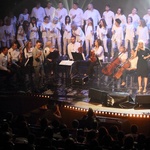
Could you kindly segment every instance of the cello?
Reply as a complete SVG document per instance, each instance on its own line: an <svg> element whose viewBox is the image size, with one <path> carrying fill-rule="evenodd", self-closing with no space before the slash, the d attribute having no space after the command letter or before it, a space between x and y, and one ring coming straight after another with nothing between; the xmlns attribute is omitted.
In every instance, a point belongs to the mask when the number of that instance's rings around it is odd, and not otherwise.
<svg viewBox="0 0 150 150"><path fill-rule="evenodd" d="M90 61L92 62L96 62L97 60L97 58L93 49L90 53Z"/></svg>
<svg viewBox="0 0 150 150"><path fill-rule="evenodd" d="M102 71L103 74L108 76L112 75L114 70L121 62L122 61L118 58L120 57L116 57L114 60L103 68Z"/></svg>
<svg viewBox="0 0 150 150"><path fill-rule="evenodd" d="M123 63L116 73L115 73L113 77L116 79L119 79L122 75L124 71L125 70L131 66L129 65L131 65L129 60L128 60L124 63Z"/></svg>

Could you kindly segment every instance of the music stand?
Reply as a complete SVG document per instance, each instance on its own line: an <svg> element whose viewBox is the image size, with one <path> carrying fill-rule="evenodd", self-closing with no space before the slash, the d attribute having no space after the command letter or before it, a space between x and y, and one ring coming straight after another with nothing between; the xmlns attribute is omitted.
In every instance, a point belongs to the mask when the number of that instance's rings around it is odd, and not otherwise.
<svg viewBox="0 0 150 150"><path fill-rule="evenodd" d="M74 61L85 60L85 58L82 53L72 52L71 51L72 55L72 56L74 60Z"/></svg>

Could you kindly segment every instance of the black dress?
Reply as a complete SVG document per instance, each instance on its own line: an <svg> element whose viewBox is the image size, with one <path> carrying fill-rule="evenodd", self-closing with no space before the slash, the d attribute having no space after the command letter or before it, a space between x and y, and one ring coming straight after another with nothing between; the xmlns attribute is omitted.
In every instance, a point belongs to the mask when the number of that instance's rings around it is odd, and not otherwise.
<svg viewBox="0 0 150 150"><path fill-rule="evenodd" d="M144 59L144 57L149 55L150 53L149 49L144 49L146 50L139 50L137 53L138 58L137 67L137 75L143 77L148 77L149 70L148 67L148 63L147 59Z"/></svg>

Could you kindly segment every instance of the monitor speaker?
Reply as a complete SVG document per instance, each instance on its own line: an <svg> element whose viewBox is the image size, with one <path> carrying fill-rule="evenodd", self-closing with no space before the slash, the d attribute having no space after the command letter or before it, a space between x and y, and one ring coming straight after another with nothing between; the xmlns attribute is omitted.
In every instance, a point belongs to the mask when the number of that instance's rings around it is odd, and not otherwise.
<svg viewBox="0 0 150 150"><path fill-rule="evenodd" d="M150 108L150 95L136 95L135 100L136 105L137 103L137 107L134 109L138 108L136 109L141 108Z"/></svg>
<svg viewBox="0 0 150 150"><path fill-rule="evenodd" d="M117 94L115 93L108 94L107 92L92 88L89 90L89 94L90 102L101 104L102 104L102 106L108 107L123 108L133 108L134 104L131 102L133 102L132 98L128 95Z"/></svg>
<svg viewBox="0 0 150 150"><path fill-rule="evenodd" d="M106 104L107 102L107 96L108 94L104 91L103 91L96 89L93 88L89 89L89 94L90 102L101 104Z"/></svg>

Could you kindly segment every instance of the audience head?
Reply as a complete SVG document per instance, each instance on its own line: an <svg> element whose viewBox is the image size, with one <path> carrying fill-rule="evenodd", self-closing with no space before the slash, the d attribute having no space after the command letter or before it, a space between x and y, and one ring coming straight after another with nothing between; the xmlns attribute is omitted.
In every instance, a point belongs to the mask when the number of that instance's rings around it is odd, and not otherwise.
<svg viewBox="0 0 150 150"><path fill-rule="evenodd" d="M138 126L135 124L131 125L131 128L130 129L132 134L137 134L138 132Z"/></svg>
<svg viewBox="0 0 150 150"><path fill-rule="evenodd" d="M132 136L127 136L126 138L125 136L124 143L124 148L127 149L132 149L134 144L134 140Z"/></svg>
<svg viewBox="0 0 150 150"><path fill-rule="evenodd" d="M76 119L75 118L72 122L72 126L74 129L78 129L79 125L79 121Z"/></svg>
<svg viewBox="0 0 150 150"><path fill-rule="evenodd" d="M92 108L89 108L87 114L88 117L92 117L96 115L95 114Z"/></svg>

